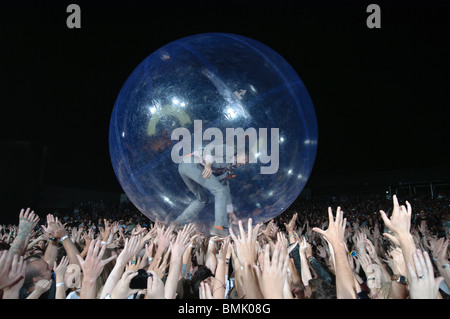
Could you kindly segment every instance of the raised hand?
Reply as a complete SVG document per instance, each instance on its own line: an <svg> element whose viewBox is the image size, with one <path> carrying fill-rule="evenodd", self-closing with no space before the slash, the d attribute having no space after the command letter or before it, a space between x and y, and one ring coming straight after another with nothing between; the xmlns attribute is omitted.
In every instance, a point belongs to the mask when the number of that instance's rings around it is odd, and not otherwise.
<svg viewBox="0 0 450 319"><path fill-rule="evenodd" d="M23 285L25 278L25 274L26 262L24 262L23 256L14 255L14 256L5 251L0 252L0 291L3 285L3 293L3 299L19 299L19 292ZM12 257L12 261L10 266L7 265L9 261L3 259L4 255L10 255L8 257ZM8 286L4 286L6 284ZM2 262L5 261L6 263ZM10 282L11 284L7 283Z"/></svg>
<svg viewBox="0 0 450 319"><path fill-rule="evenodd" d="M30 208L25 209L27 210L21 209L21 210L19 214L19 232L22 231L26 231L31 232L31 231L37 224L39 220L39 216L34 213L34 211L31 211Z"/></svg>
<svg viewBox="0 0 450 319"><path fill-rule="evenodd" d="M178 232L176 239L171 245L171 249L170 270L166 281L165 290L165 298L170 299L174 299L176 296L176 290L179 276L181 276L181 272L182 260L184 253L187 248L189 244L190 238L190 234L192 229L192 225L185 225L182 230Z"/></svg>
<svg viewBox="0 0 450 319"><path fill-rule="evenodd" d="M409 285L409 290L411 299L440 299L441 297L439 293L439 287L444 278L442 277L435 278L432 264L429 256L427 252L422 253L420 250L416 250L416 251L413 255L414 265L415 263L415 269L409 262L407 266Z"/></svg>
<svg viewBox="0 0 450 319"><path fill-rule="evenodd" d="M49 290L51 286L52 280L48 280L42 279L44 280L39 280L36 284L34 290L26 299L39 299L40 296L44 293Z"/></svg>
<svg viewBox="0 0 450 319"><path fill-rule="evenodd" d="M306 241L306 237L304 235L301 240L299 248L300 254L302 254L308 257L312 255L312 248L310 244Z"/></svg>
<svg viewBox="0 0 450 319"><path fill-rule="evenodd" d="M124 247L123 249L117 258L117 259L116 263L119 265L124 266L130 261L133 256L136 256L138 252L140 241L140 236L133 236L133 237L125 239Z"/></svg>
<svg viewBox="0 0 450 319"><path fill-rule="evenodd" d="M410 203L406 200L406 207L403 205L400 206L396 195L393 195L393 209L392 214L390 218L388 218L386 213L382 210L380 210L380 213L385 225L397 236L405 236L410 234L411 222L412 209ZM393 235L387 233L383 234L394 242L397 240Z"/></svg>
<svg viewBox="0 0 450 319"><path fill-rule="evenodd" d="M207 282L203 281L200 283L199 294L199 299L213 299L212 290L211 292L211 287Z"/></svg>
<svg viewBox="0 0 450 319"><path fill-rule="evenodd" d="M392 270L394 274L400 274L405 276L407 275L407 271L404 257L402 251L399 247L396 247L389 251L389 257L392 261Z"/></svg>
<svg viewBox="0 0 450 319"><path fill-rule="evenodd" d="M382 279L381 276L381 271L378 265L373 263L371 257L366 254L364 255L358 255L358 259L367 279L367 285L370 290L370 294L371 298L375 298L375 296L378 292L378 290L381 286Z"/></svg>
<svg viewBox="0 0 450 319"><path fill-rule="evenodd" d="M133 271L137 272L139 270L139 266L141 262L142 258L143 257L138 257L137 259L135 255L128 263L126 267L125 272L129 271Z"/></svg>
<svg viewBox="0 0 450 319"><path fill-rule="evenodd" d="M170 255L170 247L168 251L165 255L163 259L163 257L159 257L156 263L156 265L154 269L154 271L162 280L167 274L167 269L169 266L168 256Z"/></svg>
<svg viewBox="0 0 450 319"><path fill-rule="evenodd" d="M307 258L312 255L312 248L310 244L306 241L306 237L302 236L299 249L300 254L301 266L301 278L305 286L309 286L309 280L313 278L312 277Z"/></svg>
<svg viewBox="0 0 450 319"><path fill-rule="evenodd" d="M190 240L190 227L189 225L185 225L182 230L178 232L177 236L175 240L171 245L172 258L182 258L184 252L189 244Z"/></svg>
<svg viewBox="0 0 450 319"><path fill-rule="evenodd" d="M260 224L256 225L253 229L252 224L252 220L250 217L248 220L248 230L247 234L246 234L241 221L239 221L239 225L240 235L236 236L230 227L230 234L235 244L236 248L236 253L238 257L240 264L243 265L247 263L250 265L254 265L256 261L256 249L255 245L260 225Z"/></svg>
<svg viewBox="0 0 450 319"><path fill-rule="evenodd" d="M364 241L365 245L365 249L366 249L371 259L375 260L379 259L379 257L377 253L376 249L372 242L368 239L366 238Z"/></svg>
<svg viewBox="0 0 450 319"><path fill-rule="evenodd" d="M165 287L163 281L155 271L149 271L153 275L148 277L147 284L147 298L150 299L164 299L165 297Z"/></svg>
<svg viewBox="0 0 450 319"><path fill-rule="evenodd" d="M443 237L438 240L434 244L432 252L431 252L433 257L439 262L443 265L447 263L448 263L448 243L449 245L448 239L445 239L445 241Z"/></svg>
<svg viewBox="0 0 450 319"><path fill-rule="evenodd" d="M163 248L164 250L168 248L172 239L174 238L173 229L172 227L168 227L166 230L165 227L164 227L159 229L157 239L158 239L157 246L158 244L158 248Z"/></svg>
<svg viewBox="0 0 450 319"><path fill-rule="evenodd" d="M66 297L65 290L66 292L65 276L67 269L69 265L69 259L67 256L63 256L58 266L56 260L54 263L54 269L56 280L56 290L55 299L65 299Z"/></svg>
<svg viewBox="0 0 450 319"><path fill-rule="evenodd" d="M140 245L140 235L138 236L134 236L130 238L126 238L123 250L122 250L117 258L116 262L113 269L109 275L103 287L100 297L101 298L105 297L107 294L112 293L112 291L122 277L126 264L131 261L131 259L137 255ZM136 263L136 259L134 259L135 263L131 265L133 268L133 270L138 270L138 263ZM126 268L129 270L130 266Z"/></svg>
<svg viewBox="0 0 450 319"><path fill-rule="evenodd" d="M346 223L346 218L343 218L343 213L340 207L337 208L336 213L336 220L334 218L331 207L328 208L329 224L327 230L323 230L319 228L315 227L311 230L320 234L328 241L334 246L334 245L343 243L345 231Z"/></svg>
<svg viewBox="0 0 450 319"><path fill-rule="evenodd" d="M295 231L296 222L298 214L296 212L292 217L289 223L288 224L284 223L284 225L286 229L287 232L292 233Z"/></svg>
<svg viewBox="0 0 450 319"><path fill-rule="evenodd" d="M10 247L9 252L15 255L23 255L28 243L28 239L32 231L35 227L39 221L39 217L32 211L28 207L26 210L22 209L19 214L19 225L17 233Z"/></svg>
<svg viewBox="0 0 450 319"><path fill-rule="evenodd" d="M336 274L336 284L337 298L349 299L353 299L357 298L357 292L360 288L355 282L355 277L349 263L346 244L344 241L345 236L346 218L343 218L343 213L340 207L337 208L336 213L336 218L335 220L330 206L328 212L329 222L328 227L325 231L314 226L313 231L322 235L329 244L329 249L334 251L330 254L333 258L333 263Z"/></svg>
<svg viewBox="0 0 450 319"><path fill-rule="evenodd" d="M5 250L0 252L0 290L15 285L24 278L24 274L20 271L16 271L19 265L16 264L21 262L23 265L23 257L19 258L15 255L9 253L9 252Z"/></svg>
<svg viewBox="0 0 450 319"><path fill-rule="evenodd" d="M132 295L137 293L140 289L131 289L129 286L132 279L138 275L138 272L133 270L128 270L123 273L123 274L121 278L118 282L114 288L111 293L111 299L126 299Z"/></svg>
<svg viewBox="0 0 450 319"><path fill-rule="evenodd" d="M214 277L215 279L211 287L213 291L212 296L216 299L221 299L225 298L225 291L226 271L227 267L226 266L226 259L230 244L230 236L227 236L224 240L218 252L217 257L217 265L216 269L214 273Z"/></svg>
<svg viewBox="0 0 450 319"><path fill-rule="evenodd" d="M285 255L282 246L277 242L271 261L270 258L270 246L266 244L264 256L264 270L262 271L255 265L253 266L256 273L261 291L265 299L283 299L283 289L286 278L289 259L289 255Z"/></svg>
<svg viewBox="0 0 450 319"><path fill-rule="evenodd" d="M270 220L270 221L267 225L265 229L263 230L262 231L263 236L268 240L271 240L272 230L272 229L274 225L274 220Z"/></svg>
<svg viewBox="0 0 450 319"><path fill-rule="evenodd" d="M80 294L80 299L95 299L96 295L96 280L103 270L104 266L117 257L113 256L103 260L103 256L106 250L106 245L101 245L101 240L97 239L97 240L91 242L85 261L80 255L77 255L78 261L83 271L84 276L83 277L82 286Z"/></svg>
<svg viewBox="0 0 450 319"><path fill-rule="evenodd" d="M49 232L53 234L54 237L60 239L66 236L67 232L65 228L59 220L49 213L47 216L47 223Z"/></svg>
<svg viewBox="0 0 450 319"><path fill-rule="evenodd" d="M55 260L54 265L54 270L57 283L65 282L64 281L65 275L68 267L69 265L69 259L67 256L63 256L59 264L59 266Z"/></svg>
<svg viewBox="0 0 450 319"><path fill-rule="evenodd" d="M411 224L412 208L408 201L406 201L406 208L403 204L401 207L395 194L393 197L393 209L392 214L390 218L388 218L385 212L381 210L380 211L381 216L384 222L385 226L389 228L392 233L393 234L385 233L383 235L388 238L398 246L402 249L403 255L406 263L414 264L412 258L412 257L416 250L414 240L410 232Z"/></svg>

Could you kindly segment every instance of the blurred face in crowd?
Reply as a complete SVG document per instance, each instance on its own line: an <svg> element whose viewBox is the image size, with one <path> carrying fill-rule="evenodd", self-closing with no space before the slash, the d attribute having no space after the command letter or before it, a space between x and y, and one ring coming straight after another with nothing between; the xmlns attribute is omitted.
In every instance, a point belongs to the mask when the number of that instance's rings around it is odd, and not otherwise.
<svg viewBox="0 0 450 319"><path fill-rule="evenodd" d="M299 287L301 286L295 284L292 289L291 291L295 299L304 299L305 297L305 292L303 287Z"/></svg>
<svg viewBox="0 0 450 319"><path fill-rule="evenodd" d="M41 280L46 279L44 280L49 280L51 279L52 269L46 261L42 259L38 259L31 261L28 266L33 267L34 267L39 275L34 277L34 279L33 279L35 283Z"/></svg>
<svg viewBox="0 0 450 319"><path fill-rule="evenodd" d="M238 154L236 157L237 167L239 167L243 166L249 162L249 160L248 155L244 154Z"/></svg>
<svg viewBox="0 0 450 319"><path fill-rule="evenodd" d="M312 292L312 288L309 284L308 286L305 286L304 293L304 298L307 299L311 298L313 291Z"/></svg>

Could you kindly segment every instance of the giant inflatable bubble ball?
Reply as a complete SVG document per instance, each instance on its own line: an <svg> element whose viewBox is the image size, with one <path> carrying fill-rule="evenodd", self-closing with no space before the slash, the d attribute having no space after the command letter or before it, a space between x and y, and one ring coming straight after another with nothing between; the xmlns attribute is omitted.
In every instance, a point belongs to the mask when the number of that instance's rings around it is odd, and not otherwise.
<svg viewBox="0 0 450 319"><path fill-rule="evenodd" d="M253 219L253 224L266 222L282 213L295 201L304 187L312 170L316 154L318 134L314 107L306 88L293 68L278 54L266 45L246 37L232 34L206 33L186 37L167 44L151 54L137 66L126 81L118 95L112 113L109 132L109 144L111 160L116 176L129 199L148 219L170 225L195 198L180 176L173 154L177 153L182 159L189 150L179 148L181 142L189 142L193 150L200 143L204 146L221 137L205 134L210 127L221 131L225 142L227 129L249 133L245 138L250 163L236 169L228 180L235 217L239 220ZM214 224L214 196L209 192L209 202L199 214L189 222L195 223L200 231L205 232ZM191 134L181 137L174 133L181 129ZM250 139L250 132L256 133L257 143Z"/></svg>

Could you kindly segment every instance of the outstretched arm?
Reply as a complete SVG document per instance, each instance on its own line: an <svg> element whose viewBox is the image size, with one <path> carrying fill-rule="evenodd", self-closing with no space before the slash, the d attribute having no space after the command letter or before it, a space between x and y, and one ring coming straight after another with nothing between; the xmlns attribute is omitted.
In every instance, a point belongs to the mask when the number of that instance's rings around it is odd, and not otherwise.
<svg viewBox="0 0 450 319"><path fill-rule="evenodd" d="M416 267L409 263L407 265L408 278L409 282L409 287L410 295L411 299L440 299L442 298L439 292L439 288L440 284L443 280L443 277L434 278L434 273L433 266L427 252L422 253L421 249L416 251L413 255L413 260Z"/></svg>
<svg viewBox="0 0 450 319"><path fill-rule="evenodd" d="M156 266L159 259L159 258L163 256L167 248L169 247L173 234L172 235L173 228L169 227L166 230L163 226L162 228L158 227L157 228L157 241L158 239L157 245L157 249L152 261L148 269L149 270L153 270Z"/></svg>
<svg viewBox="0 0 450 319"><path fill-rule="evenodd" d="M343 214L340 207L337 208L335 220L331 208L332 207L328 207L329 223L327 230L323 230L316 227L312 230L322 235L331 245L333 249L334 255L336 278L336 288L337 298L348 299L358 299L357 293L360 288L356 286L356 281L351 268L347 257L346 246L344 239L346 223L346 218L343 218Z"/></svg>
<svg viewBox="0 0 450 319"><path fill-rule="evenodd" d="M448 255L448 239L444 241L444 238L442 238L437 241L433 247L432 253L435 263L440 274L444 279L446 285L450 288L450 265Z"/></svg>
<svg viewBox="0 0 450 319"><path fill-rule="evenodd" d="M26 262L24 260L23 256L9 254L7 251L0 251L0 290L3 289L3 299L19 299L19 292L24 283Z"/></svg>
<svg viewBox="0 0 450 319"><path fill-rule="evenodd" d="M75 245L71 240L68 235L64 227L58 219L53 217L50 213L47 217L49 231L53 234L56 239L58 239L63 246L70 260L70 264L78 264L77 256L79 252Z"/></svg>
<svg viewBox="0 0 450 319"><path fill-rule="evenodd" d="M53 265L57 258L58 252L58 240L51 231L49 226L51 223L53 219L54 221L53 215L49 214L47 216L47 228L43 225L41 226L43 230L45 233L45 235L48 239L47 246L44 255L44 259L49 265Z"/></svg>
<svg viewBox="0 0 450 319"><path fill-rule="evenodd" d="M91 241L87 255L85 260L82 259L80 255L77 255L78 261L81 266L83 273L83 279L80 294L80 299L96 299L96 283L97 279L100 275L103 270L104 266L112 260L116 258L116 256L113 256L107 259L103 260L102 258L104 254L106 249L106 245L101 245L101 240Z"/></svg>
<svg viewBox="0 0 450 319"><path fill-rule="evenodd" d="M48 280L42 279L44 280L41 280L36 283L34 291L25 299L39 299L42 294L49 290L51 286L52 280Z"/></svg>
<svg viewBox="0 0 450 319"><path fill-rule="evenodd" d="M398 246L402 249L402 252L405 259L405 263L408 264L415 265L412 257L416 250L416 248L413 237L410 232L412 210L411 206L407 200L406 203L406 208L404 205L400 206L396 195L393 195L393 209L392 214L389 219L384 211L380 210L380 213L386 227L390 229L393 234L384 233L383 235L388 238Z"/></svg>
<svg viewBox="0 0 450 319"><path fill-rule="evenodd" d="M189 243L189 235L191 224L184 226L182 230L178 232L175 242L172 244L170 264L170 270L166 281L165 288L165 299L175 299L178 280L182 265L182 261L183 255Z"/></svg>
<svg viewBox="0 0 450 319"><path fill-rule="evenodd" d="M301 240L300 249L301 269L301 276L304 286L308 286L309 284L309 280L313 279L312 278L311 272L309 267L308 260L306 255L306 251L307 249L311 250L310 244L306 242L306 238L304 236Z"/></svg>
<svg viewBox="0 0 450 319"><path fill-rule="evenodd" d="M236 248L237 262L234 266L237 273L236 288L239 283L244 298L249 299L257 299L263 297L257 283L257 279L254 267L256 267L256 241L260 225L258 223L254 228L252 225L252 219L248 218L248 232L246 233L243 227L241 219L238 223L240 232L240 235L236 236L230 227L230 234ZM241 280L237 280L239 277Z"/></svg>
<svg viewBox="0 0 450 319"><path fill-rule="evenodd" d="M221 248L220 248L218 256L217 265L214 278L215 279L212 285L213 293L213 299L224 299L225 295L225 278L226 260L226 256L230 239L229 237L226 237L222 244Z"/></svg>
<svg viewBox="0 0 450 319"><path fill-rule="evenodd" d="M16 255L23 255L24 251L27 246L28 237L31 232L37 224L40 218L33 212L28 207L26 210L22 209L19 214L19 227L18 232L16 236L10 246L9 253Z"/></svg>
<svg viewBox="0 0 450 319"><path fill-rule="evenodd" d="M126 238L124 248L117 258L116 262L113 269L109 275L102 290L100 295L100 299L104 298L107 294L111 294L114 288L122 277L126 265L131 258L137 254L137 249L139 244L140 236L135 236L130 239Z"/></svg>
<svg viewBox="0 0 450 319"><path fill-rule="evenodd" d="M407 277L407 272L403 254L402 255L402 250L398 247L397 247L390 252L388 257L392 259L392 270L395 280L391 280L391 285L389 290L388 299L405 299L407 295L407 289L405 283L400 280L402 276Z"/></svg>
<svg viewBox="0 0 450 319"><path fill-rule="evenodd" d="M56 277L56 288L55 299L66 299L66 290L67 288L65 284L65 275L67 268L69 265L69 260L67 256L64 256L61 260L58 266L55 260L54 263L54 270Z"/></svg>
<svg viewBox="0 0 450 319"><path fill-rule="evenodd" d="M205 266L209 268L213 274L214 275L216 271L217 264L216 251L216 243L220 241L221 240L219 237L215 236L209 239L208 245L206 253L205 264Z"/></svg>
<svg viewBox="0 0 450 319"><path fill-rule="evenodd" d="M255 269L262 295L266 299L283 299L284 297L283 291L287 275L287 272L289 257L285 252L281 244L277 242L271 261L270 258L270 250L269 245L266 245L264 253L264 266L262 271L255 265L252 267Z"/></svg>

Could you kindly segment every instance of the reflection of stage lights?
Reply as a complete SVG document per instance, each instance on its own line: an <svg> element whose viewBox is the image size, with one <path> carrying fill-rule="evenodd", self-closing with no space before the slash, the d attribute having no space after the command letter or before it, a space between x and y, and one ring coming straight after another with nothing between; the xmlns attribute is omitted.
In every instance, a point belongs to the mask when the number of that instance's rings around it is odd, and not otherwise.
<svg viewBox="0 0 450 319"><path fill-rule="evenodd" d="M233 119L237 117L238 115L238 114L235 109L231 107L228 107L224 110L225 116L227 119Z"/></svg>

